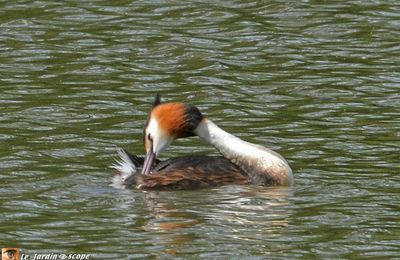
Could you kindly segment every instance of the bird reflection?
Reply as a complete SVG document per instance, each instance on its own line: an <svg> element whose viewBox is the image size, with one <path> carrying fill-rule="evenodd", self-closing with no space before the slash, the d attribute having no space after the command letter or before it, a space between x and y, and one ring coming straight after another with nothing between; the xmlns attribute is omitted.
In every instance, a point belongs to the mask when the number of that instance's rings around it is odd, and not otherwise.
<svg viewBox="0 0 400 260"><path fill-rule="evenodd" d="M195 192L181 192L177 194L173 192L156 192L152 191L146 192L145 206L152 217L141 228L146 231L158 233L152 237L154 244L166 246L163 253L173 256L181 248L194 243L198 238L204 236L192 230L202 230L206 233L221 229L220 235L228 236L235 231L233 227L237 227L242 231L235 233L235 240L251 239L254 228L260 234L279 236L284 228L290 224L290 218L285 206L290 205L289 198L292 194L292 189L285 187L262 188L255 186L245 186L234 185ZM188 203L188 196L192 198ZM201 208L195 205L202 205Z"/></svg>

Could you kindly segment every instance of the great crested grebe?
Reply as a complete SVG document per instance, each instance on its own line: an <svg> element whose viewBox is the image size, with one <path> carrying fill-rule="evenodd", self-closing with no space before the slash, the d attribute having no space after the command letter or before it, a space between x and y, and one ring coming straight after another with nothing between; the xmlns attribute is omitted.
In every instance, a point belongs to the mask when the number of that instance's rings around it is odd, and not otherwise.
<svg viewBox="0 0 400 260"><path fill-rule="evenodd" d="M294 181L292 171L286 160L276 152L262 146L244 141L223 130L207 118L203 116L197 107L188 104L175 102L161 103L158 93L155 98L144 129L144 140L146 151L145 158L136 157L121 149L119 152L121 159L114 167L118 173L111 181L116 185L129 186L134 185L140 189L179 189L198 188L228 184L250 184L271 186L276 185L292 185ZM155 158L163 151L176 139L196 135L215 147L224 157L210 156L188 156L174 158L161 162Z"/></svg>

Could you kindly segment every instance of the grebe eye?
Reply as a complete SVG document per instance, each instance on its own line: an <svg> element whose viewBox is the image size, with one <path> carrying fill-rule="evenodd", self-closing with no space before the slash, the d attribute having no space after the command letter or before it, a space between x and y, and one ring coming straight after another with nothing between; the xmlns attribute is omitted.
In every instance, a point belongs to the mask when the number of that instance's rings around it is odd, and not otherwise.
<svg viewBox="0 0 400 260"><path fill-rule="evenodd" d="M147 136L150 141L153 141L153 137L152 139L151 134L147 134L149 135Z"/></svg>

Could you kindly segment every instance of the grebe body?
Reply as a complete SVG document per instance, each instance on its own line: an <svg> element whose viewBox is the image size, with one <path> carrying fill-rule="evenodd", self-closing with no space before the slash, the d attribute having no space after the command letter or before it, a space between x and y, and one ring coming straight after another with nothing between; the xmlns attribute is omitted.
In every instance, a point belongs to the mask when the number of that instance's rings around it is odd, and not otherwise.
<svg viewBox="0 0 400 260"><path fill-rule="evenodd" d="M113 166L117 170L117 174L112 179L113 186L121 188L128 188L133 187L146 190L170 190L193 189L203 188L231 184L251 184L247 174L236 165L232 163L226 158L219 156L207 156L195 155L173 158L163 161L156 160L153 167L153 173L145 175L141 173L144 162L144 157L140 157L133 155L120 148L119 153L121 159Z"/></svg>
<svg viewBox="0 0 400 260"><path fill-rule="evenodd" d="M202 115L198 108L189 104L173 102L169 103L161 103L159 95L156 95L144 129L144 141L147 154L143 160L124 151L120 152L121 161L114 167L119 172L119 176L126 176L122 182L134 182L139 189L178 188L190 188L190 186L197 188L227 184L251 184L268 186L277 185L291 186L294 182L292 171L286 160L279 154L263 146L247 142L223 130L210 120ZM200 156L190 156L174 158L163 162L157 161L158 155L163 151L176 139L190 136L198 136L217 149L224 157ZM138 168L141 168L141 174L138 173Z"/></svg>

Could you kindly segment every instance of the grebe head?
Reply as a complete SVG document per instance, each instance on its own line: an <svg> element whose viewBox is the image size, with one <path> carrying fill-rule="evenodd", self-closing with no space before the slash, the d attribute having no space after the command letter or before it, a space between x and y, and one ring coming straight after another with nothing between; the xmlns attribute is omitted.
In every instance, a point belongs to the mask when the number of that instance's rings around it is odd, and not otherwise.
<svg viewBox="0 0 400 260"><path fill-rule="evenodd" d="M203 118L201 112L194 106L187 104L174 102L162 104L160 98L159 94L156 94L153 104L144 128L144 140L146 151L145 161L143 167L142 174L149 174L154 161L159 154L164 150L176 139L195 135L194 131Z"/></svg>

